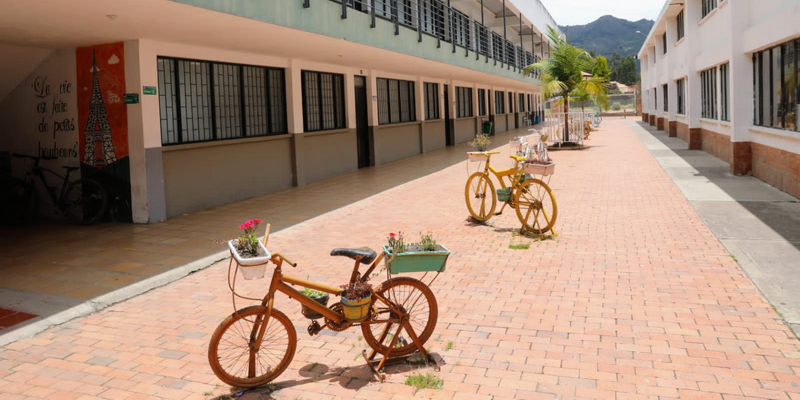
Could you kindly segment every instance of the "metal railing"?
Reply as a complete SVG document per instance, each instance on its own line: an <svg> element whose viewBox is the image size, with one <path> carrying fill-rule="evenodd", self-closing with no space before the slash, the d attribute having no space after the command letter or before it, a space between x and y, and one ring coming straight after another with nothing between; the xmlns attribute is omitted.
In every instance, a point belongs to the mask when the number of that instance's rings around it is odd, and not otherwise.
<svg viewBox="0 0 800 400"><path fill-rule="evenodd" d="M393 22L395 35L399 35L401 27L416 31L418 35L418 41L422 42L423 35L435 37L439 47L442 42L451 43L453 53L459 48L463 49L467 57L472 51L477 59L484 55L486 63L490 59L497 63L520 72L527 66L539 60L539 57L524 49L516 43L491 30L476 20L472 20L469 16L439 0L330 0L341 5L341 18L346 19L349 11L355 11L370 15L370 27L376 28L376 18ZM537 71L532 71L528 76L533 79L539 79L540 75ZM305 8L311 7L311 0L302 0Z"/></svg>
<svg viewBox="0 0 800 400"><path fill-rule="evenodd" d="M572 112L550 112L545 115L543 127L543 131L548 134L548 140L557 146L561 146L566 143L576 143L583 146L586 122L589 118L590 113L586 113L579 111Z"/></svg>

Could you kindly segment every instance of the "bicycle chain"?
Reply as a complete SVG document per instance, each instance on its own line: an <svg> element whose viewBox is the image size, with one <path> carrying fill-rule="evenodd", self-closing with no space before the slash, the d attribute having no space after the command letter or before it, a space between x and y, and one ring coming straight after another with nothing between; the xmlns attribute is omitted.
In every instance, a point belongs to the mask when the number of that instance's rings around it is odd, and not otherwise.
<svg viewBox="0 0 800 400"><path fill-rule="evenodd" d="M352 324L351 322L345 321L341 324L326 317L324 318L327 326L330 330L340 332L348 329ZM342 306L341 302L337 302L329 307L333 312L340 314L342 313Z"/></svg>

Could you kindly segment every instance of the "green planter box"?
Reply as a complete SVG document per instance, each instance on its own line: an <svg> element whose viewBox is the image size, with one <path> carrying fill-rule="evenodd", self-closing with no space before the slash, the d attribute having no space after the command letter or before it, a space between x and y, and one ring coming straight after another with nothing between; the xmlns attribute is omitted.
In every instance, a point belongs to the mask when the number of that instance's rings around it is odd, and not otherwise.
<svg viewBox="0 0 800 400"><path fill-rule="evenodd" d="M386 256L384 260L392 274L414 272L444 272L447 259L450 254L449 249L438 243L437 247L441 250L433 251L407 252L399 253L393 257L385 244L383 250Z"/></svg>

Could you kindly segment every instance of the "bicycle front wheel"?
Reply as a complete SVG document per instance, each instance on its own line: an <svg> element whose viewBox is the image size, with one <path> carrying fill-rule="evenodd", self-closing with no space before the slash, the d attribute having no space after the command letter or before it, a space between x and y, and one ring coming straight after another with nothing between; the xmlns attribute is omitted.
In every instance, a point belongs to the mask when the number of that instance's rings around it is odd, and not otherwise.
<svg viewBox="0 0 800 400"><path fill-rule="evenodd" d="M217 327L210 340L208 352L209 363L213 372L220 380L229 385L240 388L251 388L261 386L272 381L287 368L295 353L297 341L296 333L291 322L287 316L273 307L269 320L265 322L267 308L262 306L252 306L237 311L230 315ZM255 344L259 331L266 324L265 332L259 346Z"/></svg>
<svg viewBox="0 0 800 400"><path fill-rule="evenodd" d="M408 277L397 277L384 282L374 291L390 301L402 311L408 314L410 325L422 346L431 337L438 318L438 306L434 295L428 286L419 280ZM392 322L380 322L389 319L396 319L400 317L385 304L377 298L374 302L372 319L361 323L362 334L369 347L384 355L389 349L397 332L400 324ZM395 343L391 356L404 356L412 353L418 349L411 339L409 334L403 327Z"/></svg>
<svg viewBox="0 0 800 400"><path fill-rule="evenodd" d="M476 172L469 177L465 189L465 198L468 209L472 217L479 222L484 222L490 219L494 214L497 202L494 185L488 175L480 172Z"/></svg>
<svg viewBox="0 0 800 400"><path fill-rule="evenodd" d="M85 178L87 179L81 179L69 185L62 200L62 206L65 211L71 218L80 223L89 224L97 222L105 214L108 203L106 192L102 185L96 180Z"/></svg>
<svg viewBox="0 0 800 400"><path fill-rule="evenodd" d="M525 182L525 186L517 188L515 198L516 212L519 219L525 229L539 234L543 234L551 230L555 224L557 217L558 210L555 196L549 186L539 179L535 179Z"/></svg>

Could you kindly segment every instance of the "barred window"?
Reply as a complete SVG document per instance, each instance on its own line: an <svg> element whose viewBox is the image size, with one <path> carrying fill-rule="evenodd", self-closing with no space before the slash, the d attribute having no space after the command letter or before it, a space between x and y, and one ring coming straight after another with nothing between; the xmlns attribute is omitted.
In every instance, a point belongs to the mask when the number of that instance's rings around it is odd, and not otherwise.
<svg viewBox="0 0 800 400"><path fill-rule="evenodd" d="M514 113L515 108L514 103L514 97L512 92L508 92L508 113Z"/></svg>
<svg viewBox="0 0 800 400"><path fill-rule="evenodd" d="M505 114L505 93L501 91L496 91L495 94L495 114Z"/></svg>
<svg viewBox="0 0 800 400"><path fill-rule="evenodd" d="M471 117L475 114L473 114L472 88L462 87L456 87L457 116L457 118Z"/></svg>
<svg viewBox="0 0 800 400"><path fill-rule="evenodd" d="M800 131L800 124L798 124L797 117L800 113L800 71L800 40L784 43L753 55L754 69L754 74L753 78L754 88L755 125L795 131Z"/></svg>
<svg viewBox="0 0 800 400"><path fill-rule="evenodd" d="M435 83L424 83L425 89L425 98L426 116L426 120L434 120L439 119L439 84Z"/></svg>
<svg viewBox="0 0 800 400"><path fill-rule="evenodd" d="M713 11L713 10L717 8L717 0L701 0L702 2L702 18L704 18Z"/></svg>
<svg viewBox="0 0 800 400"><path fill-rule="evenodd" d="M310 132L323 130L342 129L346 127L345 112L344 75L309 71L302 71L303 114L304 132Z"/></svg>
<svg viewBox="0 0 800 400"><path fill-rule="evenodd" d="M717 83L716 81L717 77L717 68L715 67L701 72L701 118L716 119L718 118L717 107L717 97L716 93Z"/></svg>
<svg viewBox="0 0 800 400"><path fill-rule="evenodd" d="M677 91L677 106L678 108L677 113L681 115L686 115L685 106L686 82L686 78L676 81Z"/></svg>
<svg viewBox="0 0 800 400"><path fill-rule="evenodd" d="M676 19L677 27L677 39L678 41L682 39L685 35L684 15L684 11L683 10L677 15Z"/></svg>
<svg viewBox="0 0 800 400"><path fill-rule="evenodd" d="M478 115L481 116L485 116L486 114L487 109L486 104L486 90L484 89L478 89Z"/></svg>
<svg viewBox="0 0 800 400"><path fill-rule="evenodd" d="M521 92L518 96L518 104L519 112L525 112L526 108L525 101L525 95L522 93Z"/></svg>
<svg viewBox="0 0 800 400"><path fill-rule="evenodd" d="M664 112L668 112L668 86L669 85L665 84L662 86L663 98L663 110Z"/></svg>
<svg viewBox="0 0 800 400"><path fill-rule="evenodd" d="M377 81L379 124L389 124L416 121L415 107L414 82L394 79L378 78Z"/></svg>
<svg viewBox="0 0 800 400"><path fill-rule="evenodd" d="M230 139L286 133L286 118L284 70L272 68L203 61L158 57L157 62L158 86L162 144L167 145Z"/></svg>
<svg viewBox="0 0 800 400"><path fill-rule="evenodd" d="M720 66L720 119L723 121L730 121L729 110L729 68L730 64L727 63Z"/></svg>

